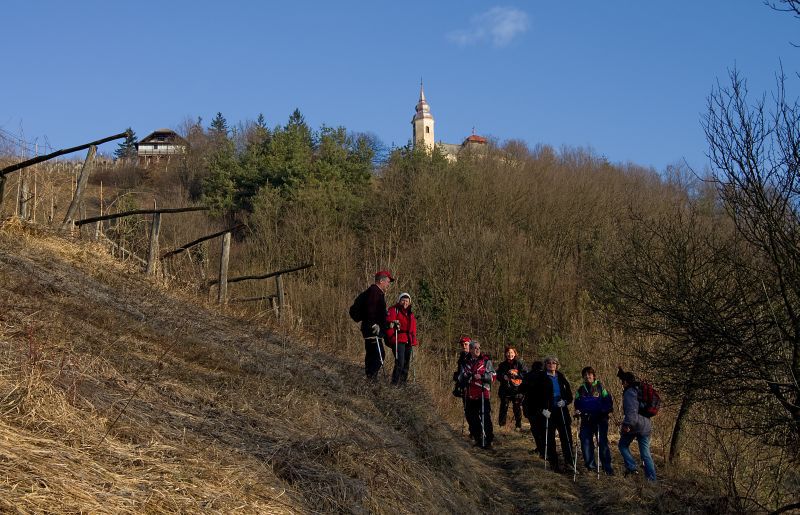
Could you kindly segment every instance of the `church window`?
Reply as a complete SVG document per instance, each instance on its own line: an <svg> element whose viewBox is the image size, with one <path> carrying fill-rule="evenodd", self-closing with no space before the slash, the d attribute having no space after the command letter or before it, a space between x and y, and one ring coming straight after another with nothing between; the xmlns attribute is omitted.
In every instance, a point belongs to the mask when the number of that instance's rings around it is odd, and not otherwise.
<svg viewBox="0 0 800 515"><path fill-rule="evenodd" d="M429 134L430 132L430 127L427 127L426 125L425 130L426 134Z"/></svg>

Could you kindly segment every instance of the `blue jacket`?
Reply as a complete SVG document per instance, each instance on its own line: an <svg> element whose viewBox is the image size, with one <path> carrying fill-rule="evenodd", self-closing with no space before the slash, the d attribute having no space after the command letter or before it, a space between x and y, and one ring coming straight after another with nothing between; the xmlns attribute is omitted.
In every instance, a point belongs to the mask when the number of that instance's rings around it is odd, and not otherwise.
<svg viewBox="0 0 800 515"><path fill-rule="evenodd" d="M640 435L645 436L650 434L652 430L652 420L639 414L639 405L638 394L639 384L635 383L624 390L623 397L623 405L624 419L622 425L630 427L631 431L634 435Z"/></svg>
<svg viewBox="0 0 800 515"><path fill-rule="evenodd" d="M582 419L587 420L598 420L598 417L603 416L607 419L607 415L613 411L613 399L611 395L599 380L595 380L592 384L588 384L584 382L578 387L575 397L575 409L581 412Z"/></svg>

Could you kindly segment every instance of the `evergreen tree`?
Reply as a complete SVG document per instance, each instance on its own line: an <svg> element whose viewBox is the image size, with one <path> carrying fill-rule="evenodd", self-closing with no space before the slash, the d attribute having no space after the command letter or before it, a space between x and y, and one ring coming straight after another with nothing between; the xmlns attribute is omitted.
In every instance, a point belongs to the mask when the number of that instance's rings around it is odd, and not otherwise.
<svg viewBox="0 0 800 515"><path fill-rule="evenodd" d="M226 119L221 112L218 112L215 117L212 121L209 128L209 133L212 137L219 138L223 137L227 138L229 131Z"/></svg>
<svg viewBox="0 0 800 515"><path fill-rule="evenodd" d="M234 177L241 174L239 164L236 158L233 142L227 140L213 151L208 158L208 176L202 180L202 202L211 209L213 214L220 214L234 207L236 188Z"/></svg>
<svg viewBox="0 0 800 515"><path fill-rule="evenodd" d="M124 140L119 143L118 147L114 152L115 157L118 159L134 159L137 155L137 149L136 147L137 139L134 131L130 127L126 130L127 134Z"/></svg>

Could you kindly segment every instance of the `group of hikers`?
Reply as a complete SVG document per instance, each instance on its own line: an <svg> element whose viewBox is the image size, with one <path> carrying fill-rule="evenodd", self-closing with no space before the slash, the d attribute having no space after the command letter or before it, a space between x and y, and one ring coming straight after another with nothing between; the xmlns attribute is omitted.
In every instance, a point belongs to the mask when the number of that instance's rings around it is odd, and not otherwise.
<svg viewBox="0 0 800 515"><path fill-rule="evenodd" d="M615 406L613 398L590 365L582 368L582 382L573 395L570 383L559 369L560 363L556 356L548 356L527 368L513 346L505 347L504 360L495 368L488 354L482 352L480 342L465 335L459 342L461 352L453 379L455 383L453 394L462 399L465 418L476 446L486 449L491 448L494 437L491 415L491 384L498 380L500 404L498 422L500 426L506 425L508 408L511 404L516 429L521 430L523 416L528 420L537 453L553 471L577 473L577 444L572 437L572 416L568 407L574 403L574 414L580 421L578 433L584 465L589 470L614 475L608 437L609 416ZM388 270L380 270L375 275L375 282L357 297L350 309L351 318L360 323L365 347L365 374L370 379L376 379L385 359L385 347L389 348L395 357L391 383L399 386L407 381L414 347L418 345L416 322L409 293L400 293L395 305L387 309L385 295L394 278ZM630 450L633 439L637 441L646 479L656 481L656 471L650 451L651 417L658 410L658 396L647 383L638 381L634 374L619 367L617 375L623 386L623 414L618 447L625 466L624 475L638 474L638 465ZM556 447L557 433L565 466L561 465ZM648 388L651 404L642 401L644 388Z"/></svg>

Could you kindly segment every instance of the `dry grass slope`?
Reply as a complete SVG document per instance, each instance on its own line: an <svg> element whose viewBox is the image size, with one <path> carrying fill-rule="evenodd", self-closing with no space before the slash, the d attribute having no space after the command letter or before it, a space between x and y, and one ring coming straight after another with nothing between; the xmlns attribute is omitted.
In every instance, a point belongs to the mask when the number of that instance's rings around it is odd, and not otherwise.
<svg viewBox="0 0 800 515"><path fill-rule="evenodd" d="M486 493L495 485L467 472L476 463L428 407L425 392L412 386L403 391L363 383L359 365L324 354L229 312L223 313L189 295L152 284L90 245L70 242L33 228L7 223L0 230L0 435L0 508L25 512L301 512L480 512L496 503Z"/></svg>
<svg viewBox="0 0 800 515"><path fill-rule="evenodd" d="M0 226L0 478L0 511L78 513L232 513L614 513L683 511L688 505L698 512L718 512L717 499L691 497L698 486L689 479L671 477L659 488L621 479L581 477L576 486L569 477L542 471L542 463L532 458L530 437L500 431L495 452L474 452L456 428L445 424L425 380L402 389L364 382L358 348L346 356L334 356L297 334L291 335L249 320L244 312L221 310L191 294L151 282L89 243L70 241L36 227L9 221Z"/></svg>

